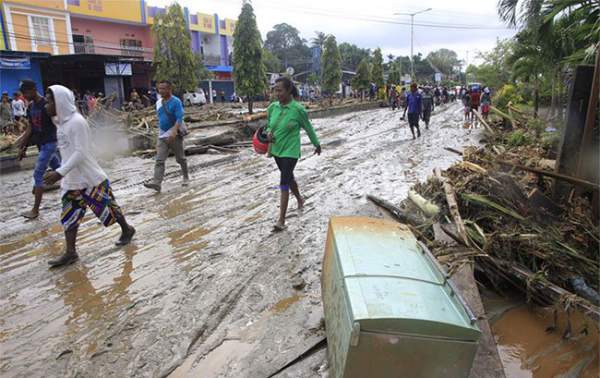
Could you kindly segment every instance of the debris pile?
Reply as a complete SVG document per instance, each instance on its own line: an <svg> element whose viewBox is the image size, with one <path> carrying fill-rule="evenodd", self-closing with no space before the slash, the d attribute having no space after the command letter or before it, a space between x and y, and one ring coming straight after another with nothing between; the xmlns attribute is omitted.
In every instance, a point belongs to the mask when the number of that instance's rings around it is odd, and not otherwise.
<svg viewBox="0 0 600 378"><path fill-rule="evenodd" d="M598 288L598 272L600 268L599 235L591 204L584 192L598 189L598 185L572 177L553 173L552 149L544 140L545 135L525 124L521 128L510 131L500 131L501 122L486 126L494 133L487 136L487 144L483 148L470 147L463 152L463 161L412 188L419 196L411 195L397 210L413 227L422 240L428 244L441 261L447 263L451 272L465 262L475 260L477 269L484 272L494 285L501 287L507 283L526 292L529 298L543 304L555 304L567 309L574 306L596 319L600 317ZM553 179L575 184L567 200L553 198ZM453 248L434 240L441 231L457 243ZM440 211L425 212L430 205L438 206Z"/></svg>

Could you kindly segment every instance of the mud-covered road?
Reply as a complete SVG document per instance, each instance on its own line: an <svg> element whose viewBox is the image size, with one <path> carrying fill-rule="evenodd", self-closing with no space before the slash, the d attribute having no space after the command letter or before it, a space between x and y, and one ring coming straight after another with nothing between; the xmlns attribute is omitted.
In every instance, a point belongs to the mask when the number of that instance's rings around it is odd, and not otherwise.
<svg viewBox="0 0 600 378"><path fill-rule="evenodd" d="M323 145L323 155L314 156L312 146L305 146L295 173L302 192L308 197L306 210L299 215L292 199L287 232L273 234L271 230L278 212L278 172L273 161L247 150L235 155L197 155L188 158L193 171L191 187L181 188L175 160L170 158L166 170L175 173L166 179L162 194L153 194L139 184L152 174L153 160L130 157L102 163L112 181L115 196L138 232L133 243L122 250L113 245L120 231L117 225L105 230L89 212L80 230L78 246L81 259L71 266L49 271L46 261L62 252L63 235L59 224L60 200L58 191L45 195L41 218L27 223L17 215L31 206L31 172L19 172L1 176L0 221L0 377L266 377L319 340L323 334L319 276L328 219L332 215L370 214L365 194L374 194L397 203L404 198L410 185L429 176L434 167L446 167L460 157L442 147L460 148L477 143L476 136L463 129L461 107L457 105L435 111L430 129L414 142L399 113L383 108L313 121ZM281 377L321 377L327 370L324 349L281 373Z"/></svg>

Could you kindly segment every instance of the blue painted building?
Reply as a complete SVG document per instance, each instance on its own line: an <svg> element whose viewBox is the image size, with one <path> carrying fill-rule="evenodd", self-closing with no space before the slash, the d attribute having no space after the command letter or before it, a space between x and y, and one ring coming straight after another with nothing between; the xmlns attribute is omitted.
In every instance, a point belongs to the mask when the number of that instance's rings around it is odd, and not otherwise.
<svg viewBox="0 0 600 378"><path fill-rule="evenodd" d="M41 70L41 62L49 57L49 54L44 53L22 52L6 51L0 51L0 91L6 91L11 95L20 88L20 82L25 79L30 79L36 82L39 91L43 94L43 84Z"/></svg>

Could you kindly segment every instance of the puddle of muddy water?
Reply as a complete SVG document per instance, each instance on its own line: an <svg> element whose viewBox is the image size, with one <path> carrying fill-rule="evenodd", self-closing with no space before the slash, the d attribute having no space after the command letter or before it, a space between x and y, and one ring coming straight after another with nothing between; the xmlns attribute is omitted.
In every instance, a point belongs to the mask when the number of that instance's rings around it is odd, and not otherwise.
<svg viewBox="0 0 600 378"><path fill-rule="evenodd" d="M568 318L566 312L558 312L556 328L550 331L554 323L554 309L527 305L514 300L502 299L486 291L483 298L500 356L507 378L543 378L550 377L573 378L590 378L599 376L599 335L596 323L586 318L580 313L572 312ZM571 321L571 335L567 338L563 337L567 328L567 318Z"/></svg>

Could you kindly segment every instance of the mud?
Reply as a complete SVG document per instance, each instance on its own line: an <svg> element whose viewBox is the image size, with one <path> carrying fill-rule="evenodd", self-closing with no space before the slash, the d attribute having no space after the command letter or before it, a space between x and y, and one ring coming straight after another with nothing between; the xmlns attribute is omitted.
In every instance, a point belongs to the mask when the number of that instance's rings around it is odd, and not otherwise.
<svg viewBox="0 0 600 378"><path fill-rule="evenodd" d="M368 192L398 203L412 184L429 176L434 167L447 167L459 157L442 147L460 148L477 143L476 133L470 134L461 127L461 108L457 105L435 112L430 129L414 142L405 122L389 109L371 110L313 121L324 147L320 158L306 145L295 173L302 192L308 197L305 211L298 213L292 200L287 232L273 234L271 230L277 215L279 174L273 161L247 150L228 160L219 155L196 155L189 158L193 185L182 189L175 160L167 161L168 176L161 194L154 194L139 185L153 170L153 160L130 157L101 162L112 180L115 196L138 232L132 245L122 249L112 246L120 232L117 226L103 228L89 213L80 229L78 245L81 260L68 267L49 271L46 261L62 252L62 232L58 223L60 200L58 191L45 195L40 218L26 223L17 214L28 209L32 200L30 192L31 172L17 172L0 176L3 195L0 202L0 375L4 377L88 377L92 376L115 377L263 377L273 373L323 337L319 276L328 218L333 215L368 215L371 208L364 197ZM282 377L319 377L327 370L324 350L278 374ZM299 279L305 282L301 290L294 289Z"/></svg>

